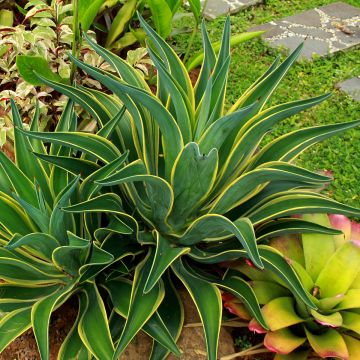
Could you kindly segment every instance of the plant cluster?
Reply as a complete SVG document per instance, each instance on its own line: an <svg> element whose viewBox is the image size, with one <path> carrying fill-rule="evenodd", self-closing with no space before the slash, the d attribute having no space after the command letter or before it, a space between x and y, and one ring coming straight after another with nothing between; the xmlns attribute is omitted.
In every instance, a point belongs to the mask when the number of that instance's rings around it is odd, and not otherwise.
<svg viewBox="0 0 360 360"><path fill-rule="evenodd" d="M358 359L360 355L360 311L360 224L353 222L341 215L334 215L318 214L316 215L304 215L303 219L324 226L332 227L342 231L343 235L313 234L292 235L273 238L270 242L271 246L285 256L296 272L304 287L308 292L317 309L313 309L305 305L298 297L293 295L289 288L278 276L266 271L260 271L245 264L233 266L234 271L238 271L248 278L259 302L263 306L261 310L265 321L270 331L265 330L254 318L249 322L249 329L259 333L265 333L264 344L268 349L278 354L274 359L307 359L311 348L319 357L334 357L342 359ZM232 298L225 304L233 313L250 318L241 304Z"/></svg>
<svg viewBox="0 0 360 360"><path fill-rule="evenodd" d="M28 63L30 75L70 98L55 132L45 132L38 128L38 107L29 131L23 129L19 115L13 103L16 165L1 154L0 213L0 275L2 292L0 310L5 314L0 321L0 351L29 327L33 328L42 359L49 358L48 326L51 313L73 295L79 298L78 316L59 353L59 359L86 358L117 359L141 329L153 338L152 359L165 359L169 353L182 354L176 343L183 328L183 306L178 294L179 284L183 284L196 306L203 324L208 358L216 360L222 313L221 290L230 293L242 301L247 310L265 330L268 326L253 289L238 273L223 270L224 263L242 258L278 277L303 308L318 311L318 304L284 256L274 248L259 243L271 237L296 233L338 235L340 231L307 219L292 218L292 214L339 213L359 216L360 210L339 203L320 194L317 190L330 180L327 176L308 171L291 163L300 153L319 141L359 125L360 121L301 129L282 136L262 147L262 139L277 123L326 99L329 94L265 108L266 103L301 51L301 45L281 64L278 58L265 73L225 112L224 107L230 58L230 20L226 21L219 55L215 54L203 23L204 60L197 84L193 86L185 66L169 45L138 15L142 26L148 37L148 52L159 76L155 95L142 76L124 60L99 45L84 33L85 40L112 68L116 74L100 69L69 55L74 64L108 89L111 94L91 88L70 85L40 73ZM99 130L94 134L79 131L73 103L78 104L98 122Z"/></svg>

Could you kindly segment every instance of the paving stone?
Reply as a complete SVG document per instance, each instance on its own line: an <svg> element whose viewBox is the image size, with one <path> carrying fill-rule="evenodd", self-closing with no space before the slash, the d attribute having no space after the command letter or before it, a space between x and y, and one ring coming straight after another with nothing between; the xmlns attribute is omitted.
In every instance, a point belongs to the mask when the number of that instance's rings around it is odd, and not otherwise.
<svg viewBox="0 0 360 360"><path fill-rule="evenodd" d="M248 7L259 4L263 2L263 0L208 0L206 8L204 12L204 16L209 19L214 19L222 15L230 13L233 14ZM202 5L205 5L205 0L201 0Z"/></svg>
<svg viewBox="0 0 360 360"><path fill-rule="evenodd" d="M311 60L314 54L323 56L358 45L360 45L360 8L355 7L341 2L337 2L332 4L310 10L291 16L251 28L250 31L265 30L266 32L261 36L265 41L269 42L272 47L285 47L292 50L302 42L304 42L304 47L301 56Z"/></svg>
<svg viewBox="0 0 360 360"><path fill-rule="evenodd" d="M354 99L360 102L360 75L359 77L355 77L350 79L348 79L338 84L337 87L342 91L346 93Z"/></svg>

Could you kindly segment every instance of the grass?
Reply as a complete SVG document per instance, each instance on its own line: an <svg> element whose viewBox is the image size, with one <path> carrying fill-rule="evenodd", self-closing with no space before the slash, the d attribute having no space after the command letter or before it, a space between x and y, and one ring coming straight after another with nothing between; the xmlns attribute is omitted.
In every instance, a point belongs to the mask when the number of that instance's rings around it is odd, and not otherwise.
<svg viewBox="0 0 360 360"><path fill-rule="evenodd" d="M345 79L360 75L360 49L352 49L322 58L317 58L312 61L300 61L294 65L272 97L269 105L315 96L329 92L333 92L332 97L320 105L285 121L278 125L265 141L269 139L302 127L342 122L360 119L360 104L337 90L336 84ZM354 129L324 142L309 149L298 158L297 163L302 166L315 171L329 170L333 172L334 180L327 190L333 198L350 205L360 207L360 129ZM228 85L227 102L228 106L234 102L246 88L250 86L268 67L280 52L271 48L258 38L236 47L232 51L232 63ZM253 26L294 14L306 10L334 2L334 0L267 0L264 5L251 8L232 16L232 34L245 31ZM212 41L219 40L225 17L221 17L208 23L207 27ZM178 50L185 49L188 34L176 35L174 40ZM195 39L192 52L199 49L201 45L199 33ZM181 20L180 25L191 26L191 19L186 18ZM345 1L354 6L359 6L358 0Z"/></svg>

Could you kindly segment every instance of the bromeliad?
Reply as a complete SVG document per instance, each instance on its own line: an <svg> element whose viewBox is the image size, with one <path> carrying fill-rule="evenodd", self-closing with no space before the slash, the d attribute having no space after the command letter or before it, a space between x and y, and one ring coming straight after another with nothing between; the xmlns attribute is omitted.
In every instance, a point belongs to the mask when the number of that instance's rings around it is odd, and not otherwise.
<svg viewBox="0 0 360 360"><path fill-rule="evenodd" d="M359 224L351 221L343 215L305 215L304 219L326 226L331 226L342 231L343 235L307 234L278 237L271 240L270 245L281 253L293 267L317 308L312 309L305 305L297 296L293 296L290 290L278 276L268 272L261 272L244 264L233 267L251 280L249 281L262 307L262 314L270 330L266 330L254 319L249 322L249 329L265 334L264 345L270 350L277 353L275 359L302 359L306 359L311 348L319 357L333 357L352 360L360 359L360 239ZM249 315L244 309L242 305L231 299L224 304L234 313L249 320Z"/></svg>

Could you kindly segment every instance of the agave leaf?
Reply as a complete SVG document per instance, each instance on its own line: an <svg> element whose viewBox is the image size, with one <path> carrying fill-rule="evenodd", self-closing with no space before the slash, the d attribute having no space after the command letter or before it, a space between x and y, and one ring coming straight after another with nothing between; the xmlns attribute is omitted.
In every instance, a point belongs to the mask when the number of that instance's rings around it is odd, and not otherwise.
<svg viewBox="0 0 360 360"><path fill-rule="evenodd" d="M314 193L304 192L290 192L287 194L285 193L281 196L269 201L253 211L251 211L246 215L255 226L267 220L270 220L278 217L287 216L295 214L322 213L341 213L350 216L357 216L360 214L360 210L337 202L333 200Z"/></svg>
<svg viewBox="0 0 360 360"><path fill-rule="evenodd" d="M148 204L151 209L143 205L144 201L137 193L133 192L132 191L133 199L137 206L139 211L149 220L160 227L160 229L167 229L168 226L166 222L173 205L174 195L171 186L163 179L159 177L151 175L131 175L126 177L126 172L127 168L124 168L113 175L98 181L96 183L102 186L111 186L126 183L142 182L146 185L146 189ZM140 170L142 171L141 165ZM129 168L131 164L127 167Z"/></svg>
<svg viewBox="0 0 360 360"><path fill-rule="evenodd" d="M9 197L5 194L0 192L0 222L2 227L10 234L19 233L23 235L36 231L36 229L27 216L13 199Z"/></svg>
<svg viewBox="0 0 360 360"><path fill-rule="evenodd" d="M110 193L106 194L103 194L86 201L73 205L62 208L66 212L74 213L93 212L108 212L112 213L123 214L122 202L119 196L114 193Z"/></svg>
<svg viewBox="0 0 360 360"><path fill-rule="evenodd" d="M340 333L333 329L328 329L324 334L318 335L313 334L305 328L306 335L309 342L314 351L321 357L337 357L345 359L348 359L349 355L346 344L343 337Z"/></svg>
<svg viewBox="0 0 360 360"><path fill-rule="evenodd" d="M52 257L53 263L67 273L73 276L77 276L80 268L88 258L90 252L91 244L89 240L82 239L74 235L69 233L69 245L59 247L53 252Z"/></svg>
<svg viewBox="0 0 360 360"><path fill-rule="evenodd" d="M41 186L43 192L49 204L53 203L52 202L52 197L49 186L48 182L48 178L46 172L44 168L39 162L32 154L33 149L29 140L29 139L24 136L22 128L23 127L20 115L15 103L11 98L11 107L14 126L15 160L16 164L23 173L28 177L30 181L36 179Z"/></svg>
<svg viewBox="0 0 360 360"><path fill-rule="evenodd" d="M149 336L153 337L156 341L170 351L176 354L179 354L179 350L172 336L167 328L158 312L155 312L147 321L143 326L142 330L146 332ZM107 281L104 287L109 293L111 297L114 307L115 311L123 317L127 317L130 302L131 292L131 283L124 280L122 281L118 279L116 280Z"/></svg>
<svg viewBox="0 0 360 360"><path fill-rule="evenodd" d="M216 149L211 150L208 155L202 155L196 143L191 142L184 147L177 160L172 171L171 179L171 183L174 193L174 203L169 221L177 229L181 229L188 217L194 213L196 213L199 206L206 198L209 194L215 181L217 170L218 158ZM192 176L185 176L190 174Z"/></svg>
<svg viewBox="0 0 360 360"><path fill-rule="evenodd" d="M252 169L260 164L272 161L287 161L289 162L293 160L302 152L312 145L344 131L359 126L360 124L360 120L357 121L312 127L298 130L282 136L273 141L263 148L254 158L247 169Z"/></svg>
<svg viewBox="0 0 360 360"><path fill-rule="evenodd" d="M265 239L291 234L298 234L296 233L304 234L309 233L316 234L339 235L338 230L326 227L309 221L305 221L301 219L293 218L284 218L282 219L277 219L273 221L267 222L256 229L257 242L260 242Z"/></svg>
<svg viewBox="0 0 360 360"><path fill-rule="evenodd" d="M262 313L266 323L272 332L277 330L286 328L293 325L298 324L304 321L296 312L294 299L290 297L280 297L273 300L266 304L262 309Z"/></svg>
<svg viewBox="0 0 360 360"><path fill-rule="evenodd" d="M32 307L31 314L31 320L34 333L36 341L37 342L41 359L48 359L50 355L49 346L49 331L50 317L55 307L64 297L64 295L70 292L73 286L71 285L61 289L53 294L40 300Z"/></svg>
<svg viewBox="0 0 360 360"><path fill-rule="evenodd" d="M15 190L18 195L23 199L32 205L36 206L37 202L36 195L33 183L29 179L3 152L0 152L0 163L5 173L11 184L8 188Z"/></svg>
<svg viewBox="0 0 360 360"><path fill-rule="evenodd" d="M216 284L221 288L235 296L244 304L249 311L256 319L261 325L265 329L267 329L267 325L262 315L258 301L254 292L250 285L245 281L238 276L234 276L234 274L228 273L224 278Z"/></svg>
<svg viewBox="0 0 360 360"><path fill-rule="evenodd" d="M78 312L77 317L73 326L70 331L67 335L59 350L58 359L61 360L75 359L82 360L89 360L91 356L81 339L78 332L78 327L80 319L83 315L87 307L87 299L84 293L80 292L78 295L79 301L79 308Z"/></svg>
<svg viewBox="0 0 360 360"><path fill-rule="evenodd" d="M76 87L59 82L55 82L36 73L35 73L38 78L44 83L48 86L61 93L67 96L71 99L76 103L80 105L90 113L95 119L101 123L110 121L111 115L106 108L100 103L96 97L89 95L89 92L84 90L79 87Z"/></svg>
<svg viewBox="0 0 360 360"><path fill-rule="evenodd" d="M258 253L254 231L252 225L248 219L240 219L236 222L232 222L228 219L220 215L214 214L208 214L197 219L189 226L187 231L182 235L178 241L182 245L187 246L196 244L202 241L211 241L218 240L231 234L235 235L249 255L251 259L258 267L262 268L263 266Z"/></svg>
<svg viewBox="0 0 360 360"><path fill-rule="evenodd" d="M94 233L95 239L96 239L101 242L110 234L122 234L129 235L133 233L133 230L121 220L116 216L113 216L109 217L109 224L104 228L98 228Z"/></svg>
<svg viewBox="0 0 360 360"><path fill-rule="evenodd" d="M287 58L284 62L275 69L264 78L242 95L238 101L233 105L229 112L233 112L241 106L245 106L251 104L255 101L259 101L263 106L286 74L292 65L300 55L303 45L304 44L300 44Z"/></svg>
<svg viewBox="0 0 360 360"><path fill-rule="evenodd" d="M205 21L203 18L201 25L201 30L204 49L204 54L203 61L199 76L197 82L195 86L195 92L196 106L198 106L204 95L208 86L208 82L211 77L211 74L216 62L216 58L214 50L210 41L206 27ZM189 67L186 68L189 70Z"/></svg>
<svg viewBox="0 0 360 360"><path fill-rule="evenodd" d="M99 165L91 161L83 159L78 158L74 158L67 156L57 156L34 153L35 156L44 161L48 163L53 164L62 169L69 172L75 176L80 175L83 179L90 175L94 172L99 169Z"/></svg>
<svg viewBox="0 0 360 360"><path fill-rule="evenodd" d="M284 328L279 330L270 332L267 333L264 339L264 343L265 347L274 352L278 354L289 354L303 344L306 340L306 338L297 336L291 332L291 330L287 328Z"/></svg>
<svg viewBox="0 0 360 360"><path fill-rule="evenodd" d="M191 250L189 247L174 247L172 243L167 239L157 232L156 233L156 249L152 265L145 284L144 289L145 294L152 290L162 276L168 267L169 268L174 261L181 256L187 253Z"/></svg>
<svg viewBox="0 0 360 360"><path fill-rule="evenodd" d="M24 300L29 301L31 300L36 301L36 300L51 294L58 290L58 285L52 285L48 286L48 285L32 287L19 285L15 284L8 284L2 283L0 286L1 297L0 301L5 300L12 300L17 299L19 302Z"/></svg>
<svg viewBox="0 0 360 360"><path fill-rule="evenodd" d="M159 75L159 80L164 87L163 91L165 91L171 101L171 104L174 109L172 112L170 108L170 110L177 122L181 131L183 137L184 143L190 142L192 138L192 125L194 122L194 111L190 103L187 95L182 88L168 71L162 61L154 51L148 46L148 51L150 56L156 67Z"/></svg>
<svg viewBox="0 0 360 360"><path fill-rule="evenodd" d="M73 219L69 218L69 214L67 214L61 209L65 206L68 205L69 201L77 186L79 181L79 177L75 177L62 191L55 200L55 204L53 210L51 214L49 228L49 234L56 238L60 243L62 245L66 245L68 240L67 236L66 229L70 230L71 229L70 225ZM64 224L67 224L68 226L64 228ZM74 224L71 225L74 227Z"/></svg>
<svg viewBox="0 0 360 360"><path fill-rule="evenodd" d="M281 162L272 162L263 165L254 170L250 171L239 177L227 186L212 206L210 210L211 212L223 214L245 202L249 198L259 191L261 185L271 182L287 181L302 182L310 184L318 184L319 187L321 183L329 182L328 178L311 172L296 166Z"/></svg>
<svg viewBox="0 0 360 360"><path fill-rule="evenodd" d="M56 248L60 246L57 240L53 237L45 233L33 233L20 237L14 237L5 247L12 250L22 246L26 246L34 250L46 259L51 261L53 252Z"/></svg>
<svg viewBox="0 0 360 360"><path fill-rule="evenodd" d="M160 280L154 288L146 294L144 294L144 289L148 274L151 268L152 258L150 250L144 260L136 267L132 289L127 319L113 358L115 360L121 354L132 339L136 334L150 318L154 314L164 297L164 285Z"/></svg>
<svg viewBox="0 0 360 360"><path fill-rule="evenodd" d="M360 249L358 245L353 242L347 242L338 249L328 260L325 265L321 270L315 282L320 289L321 297L331 297L340 294L346 294L357 275L360 267Z"/></svg>
<svg viewBox="0 0 360 360"><path fill-rule="evenodd" d="M17 259L11 258L2 258L0 265L0 271L2 280L3 280L19 284L20 285L25 285L32 286L40 284L44 284L61 283L64 276L61 274L56 275L48 274L25 262Z"/></svg>
<svg viewBox="0 0 360 360"><path fill-rule="evenodd" d="M221 323L222 309L222 304L220 291L218 289L215 285L196 277L186 269L180 259L179 259L172 264L172 268L177 277L180 279L188 291L198 310L204 329L207 350L208 358L210 360L215 360L217 357L218 341Z"/></svg>
<svg viewBox="0 0 360 360"><path fill-rule="evenodd" d="M22 308L9 313L2 317L0 323L0 353L15 339L24 332L31 327L31 307L25 307L27 308Z"/></svg>
<svg viewBox="0 0 360 360"><path fill-rule="evenodd" d="M174 285L171 280L169 272L162 278L164 282L165 288L165 297L163 301L158 308L158 312L161 318L164 322L173 339L177 341L180 336L183 327L184 317L184 311L182 302L178 293ZM153 343L152 351L150 356L150 360L165 359L168 355L171 349L169 346L166 347L162 345L157 341Z"/></svg>
<svg viewBox="0 0 360 360"><path fill-rule="evenodd" d="M186 69L183 63L169 44L156 33L147 23L139 13L138 15L141 25L149 37L153 46L155 47L167 68L172 75L178 82L188 96L191 105L194 106L194 92L190 78Z"/></svg>
<svg viewBox="0 0 360 360"><path fill-rule="evenodd" d="M302 264L292 260L289 261L291 265L294 269L302 284L305 290L307 290L310 294L313 290L315 285L311 277ZM316 302L317 306L319 306L318 302Z"/></svg>
<svg viewBox="0 0 360 360"><path fill-rule="evenodd" d="M203 127L199 124L203 122L202 118L204 110L201 107L200 116L198 122L199 135L201 135L198 143L202 153L207 153L213 148L220 149L220 153L223 150L222 145L227 143L230 139L231 134L238 133L239 129L253 116L258 109L258 104L254 102L254 104L244 107L233 113L222 117L214 122L203 132ZM205 106L206 92L202 105ZM209 78L209 83L212 81ZM209 117L206 114L206 119ZM224 157L228 155L227 152ZM197 139L199 136L194 137Z"/></svg>
<svg viewBox="0 0 360 360"><path fill-rule="evenodd" d="M82 341L89 351L98 359L111 359L114 352L114 348L111 337L105 306L97 288L94 283L88 283L84 287L84 294L85 294L83 306L84 310L79 322L78 329L79 335ZM96 333L93 329L97 329Z"/></svg>
<svg viewBox="0 0 360 360"><path fill-rule="evenodd" d="M23 131L24 134L31 138L37 138L47 142L58 144L78 150L94 156L102 161L106 163L110 162L117 158L120 154L119 150L108 140L104 138L94 134L89 133L73 132L71 133L65 132L43 133L27 132Z"/></svg>
<svg viewBox="0 0 360 360"><path fill-rule="evenodd" d="M279 122L285 119L320 103L329 97L329 93L318 97L305 100L291 102L286 104L279 105L269 109L259 114L248 121L237 135L235 139L234 145L229 156L225 160L222 170L220 181L217 187L221 187L224 183L233 178L242 171L244 167L248 165L248 161L256 150L262 139L273 126ZM277 160L273 154L273 160ZM258 102L256 106L260 106Z"/></svg>
<svg viewBox="0 0 360 360"><path fill-rule="evenodd" d="M110 51L104 48L99 45L88 35L84 33L83 35L86 41L91 47L95 51L114 69L123 80L131 85L135 86L139 86L141 88L145 89L149 89L149 88L146 82L137 70L136 70L125 61L121 58L115 55Z"/></svg>
<svg viewBox="0 0 360 360"><path fill-rule="evenodd" d="M83 200L88 200L91 196L93 194L99 189L99 186L95 184L95 181L104 178L108 176L112 173L116 171L123 165L126 160L128 156L128 152L126 152L119 157L108 164L100 168L85 178L83 182L80 187L80 192Z"/></svg>

